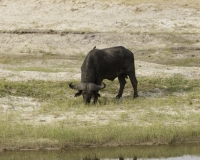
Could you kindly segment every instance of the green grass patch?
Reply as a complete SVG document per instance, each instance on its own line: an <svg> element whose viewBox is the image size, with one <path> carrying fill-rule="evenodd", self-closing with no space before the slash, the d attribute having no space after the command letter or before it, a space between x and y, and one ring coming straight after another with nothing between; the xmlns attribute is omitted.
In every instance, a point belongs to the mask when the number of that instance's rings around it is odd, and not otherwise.
<svg viewBox="0 0 200 160"><path fill-rule="evenodd" d="M30 140L46 139L59 145L63 147L68 145L75 146L101 146L105 144L112 145L118 145L122 144L124 145L147 144L149 143L154 144L161 144L182 143L189 142L200 139L200 129L199 125L195 125L185 126L166 126L162 124L151 125L147 127L131 125L125 126L114 124L100 126L80 128L68 128L63 125L44 125L36 126L21 124L16 124L16 123L8 125L4 123L0 123L0 129L4 128L0 134L2 144L16 145L17 142L18 147L25 145L31 145L26 143L32 141ZM37 142L40 147L45 146L44 142ZM14 141L9 141L12 139Z"/></svg>
<svg viewBox="0 0 200 160"><path fill-rule="evenodd" d="M13 145L22 146L41 146L58 145L63 147L68 146L72 147L77 146L86 146L119 145L148 144L161 144L178 143L195 141L199 141L200 135L199 101L200 83L198 80L191 80L185 79L181 76L177 75L176 76L167 78L152 78L142 77L138 78L139 84L138 83L139 98L133 99L132 96L133 95L130 82L128 82L124 91L130 94L117 101L114 97L117 93L119 85L117 81L112 82L104 81L109 84L106 89L101 91L102 96L96 105L91 104L89 105L84 104L82 97L74 98L75 91L68 87L69 82L34 81L22 82L13 82L4 80L0 80L0 98L11 96L10 101L7 105L12 105L6 111L2 110L0 121L0 143L8 147ZM18 111L16 102L12 102L12 97L30 97L42 104L36 109L30 112ZM47 123L48 122L37 120L39 116L44 116L48 115L53 116L53 122ZM64 119L54 121L57 118L64 116ZM25 113L28 117L24 118ZM151 96L152 94L157 96Z"/></svg>
<svg viewBox="0 0 200 160"><path fill-rule="evenodd" d="M1 79L0 88L0 95L2 96L9 95L18 96L22 96L36 98L43 100L48 100L50 99L57 100L55 99L59 100L63 99L66 91L67 88L68 90L68 83L66 82L61 82L43 81L37 81L19 82L13 82L2 80Z"/></svg>
<svg viewBox="0 0 200 160"><path fill-rule="evenodd" d="M197 48L189 48L185 47L175 48L171 48L165 47L167 48L149 48L151 49L132 51L135 52L135 59L143 61L161 64L172 66L195 67L199 67L200 66L199 62L200 60L199 53L199 49Z"/></svg>
<svg viewBox="0 0 200 160"><path fill-rule="evenodd" d="M196 89L197 88L199 88L199 84L200 84L198 80L189 80L185 79L180 75L175 75L175 76L167 78L151 78L153 79L145 78L145 77L140 79L139 83L140 83L139 87L141 87L141 90L150 90L155 88L164 89L165 89L167 93L171 94L175 92L187 92L187 93Z"/></svg>
<svg viewBox="0 0 200 160"><path fill-rule="evenodd" d="M58 70L58 68L54 68L40 67L19 67L15 68L9 68L10 70L19 71L30 71L45 72L47 73L56 72L54 73L59 72L64 70L62 68L61 70L61 66Z"/></svg>
<svg viewBox="0 0 200 160"><path fill-rule="evenodd" d="M66 81L60 82L46 81L36 80L20 82L15 82L3 80L0 80L0 96L12 95L13 96L19 96L30 97L39 99L43 101L53 101L58 102L56 101L66 102L67 99L73 95L76 91L69 88L69 86L68 86L70 82L64 82ZM162 96L173 96L174 93L187 93L187 94L199 91L200 82L197 80L191 80L185 79L181 76L179 75L175 75L175 76L167 78L150 78L142 77L138 78L138 91L143 93L148 92L152 93L163 92ZM104 90L100 91L105 94L113 94L113 98L116 95L119 87L119 85L118 81L111 82L109 81L105 81L106 84L108 84L107 86ZM132 87L130 82L128 80L128 82L124 91L125 92L123 93L130 92L130 97L132 93ZM105 97L104 101L108 101L109 104L110 102ZM72 103L76 103L74 102L72 101ZM107 98L110 99L110 97Z"/></svg>
<svg viewBox="0 0 200 160"><path fill-rule="evenodd" d="M82 63L82 62L85 57L86 56L82 53L76 54L75 56L73 55L54 54L52 52L40 51L36 52L38 53L31 54L33 53L18 55L13 54L9 55L1 55L0 58L0 63L5 64L9 64L13 65L16 64L20 64L41 61L41 60L45 62L45 61L52 60L66 60L81 61L80 63ZM73 61L72 63L74 63Z"/></svg>

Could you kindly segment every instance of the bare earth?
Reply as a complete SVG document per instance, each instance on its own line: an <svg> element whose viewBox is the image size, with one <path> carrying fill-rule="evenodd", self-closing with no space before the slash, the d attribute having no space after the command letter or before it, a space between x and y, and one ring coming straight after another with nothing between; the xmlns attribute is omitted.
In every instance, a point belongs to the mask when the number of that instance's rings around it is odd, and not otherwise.
<svg viewBox="0 0 200 160"><path fill-rule="evenodd" d="M42 1L38 0L24 1L26 0L11 1L1 0L0 3L0 45L0 53L1 57L9 54L13 55L35 54L39 54L43 51L50 52L54 54L72 55L81 53L86 54L95 46L102 48L120 45L137 50L155 48L163 48L168 46L175 47L179 47L180 43L173 43L167 40L166 34L169 33L171 34L184 33L183 39L195 39L199 40L200 26L200 10L197 6L192 8L186 2L184 7L177 2L171 2L164 7L158 6L152 2L136 5L127 5L121 2L88 1L84 0L68 1L62 0L58 1ZM167 67L167 66L137 61L137 54L135 54L136 60L137 75L140 76L162 75L170 75L174 73L179 73L190 78L199 78L200 74L200 67ZM48 73L28 72L24 71L18 72L11 71L4 65L0 64L0 69L1 73L0 78L5 78L11 80L21 80L40 79L45 80L50 78L54 80L63 80L80 78L80 70L76 69L76 73L72 74L66 71L57 73ZM198 41L189 47L200 47L200 41ZM49 34L52 30L59 32L56 34ZM33 33L31 34L19 34L24 32ZM66 31L69 34L61 34ZM28 66L33 65L29 62ZM198 51L197 56L199 56Z"/></svg>
<svg viewBox="0 0 200 160"><path fill-rule="evenodd" d="M46 80L59 81L80 80L80 69L81 63L69 58L44 60L37 57L34 61L27 61L23 58L21 62L7 63L6 55L11 57L30 56L42 57L43 53L48 54L73 57L75 55L85 55L95 46L102 48L121 45L132 50L135 56L136 70L137 77L143 76L158 77L169 77L178 74L182 75L188 79L200 79L200 66L195 66L189 67L160 64L136 59L140 56L137 51L168 48L184 47L197 48L192 55L199 58L200 54L199 45L200 47L200 3L195 1L193 6L184 1L180 4L176 1L172 1L163 6L153 2L134 4L128 4L121 2L117 2L94 0L28 0L0 0L0 56L1 60L0 67L0 79L11 81ZM26 97L10 97L0 97L0 113L19 111L24 120L35 124L42 123L49 123L63 120L64 119L75 119L74 111L63 113L63 115L57 116L49 114L35 116L33 111L38 109L41 105L37 100ZM80 125L85 122L106 124L110 119L114 119L126 111L116 108L112 113L111 118L109 111L93 110L89 113L76 116L76 120L80 121ZM32 67L40 67L54 69L58 70L48 72L25 70ZM176 114L171 107L165 114ZM172 41L170 37L179 35L178 40ZM150 56L161 54L158 49ZM183 54L179 54L177 58L181 58L189 55ZM136 122L137 117L133 117L132 121ZM183 111L188 112L188 106ZM195 43L186 43L195 40ZM68 66L62 68L61 65Z"/></svg>

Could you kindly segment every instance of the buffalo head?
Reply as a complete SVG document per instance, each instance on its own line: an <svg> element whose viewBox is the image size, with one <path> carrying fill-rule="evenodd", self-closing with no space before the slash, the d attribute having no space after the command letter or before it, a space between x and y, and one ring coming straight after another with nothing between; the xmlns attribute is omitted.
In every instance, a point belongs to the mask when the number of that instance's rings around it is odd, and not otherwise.
<svg viewBox="0 0 200 160"><path fill-rule="evenodd" d="M73 85L71 82L69 85L69 87L73 89L78 90L78 91L75 95L75 97L82 95L84 100L86 103L90 103L91 98L95 99L94 100L94 103L96 103L98 99L99 96L100 98L100 93L99 95L98 91L105 88L106 87L105 83L101 82L103 83L101 85L97 85L93 83L81 83L77 85Z"/></svg>

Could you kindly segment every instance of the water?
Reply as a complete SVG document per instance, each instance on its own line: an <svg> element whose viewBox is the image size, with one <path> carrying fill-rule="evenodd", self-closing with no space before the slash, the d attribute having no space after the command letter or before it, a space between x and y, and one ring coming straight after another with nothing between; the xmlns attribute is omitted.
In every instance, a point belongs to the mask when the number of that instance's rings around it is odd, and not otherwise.
<svg viewBox="0 0 200 160"><path fill-rule="evenodd" d="M0 155L0 160L120 160L132 160L137 157L137 160L200 160L200 144L189 144L185 145L177 145L155 146L146 146L124 147L107 148L89 149L70 150L60 151L29 151L9 152L1 152Z"/></svg>

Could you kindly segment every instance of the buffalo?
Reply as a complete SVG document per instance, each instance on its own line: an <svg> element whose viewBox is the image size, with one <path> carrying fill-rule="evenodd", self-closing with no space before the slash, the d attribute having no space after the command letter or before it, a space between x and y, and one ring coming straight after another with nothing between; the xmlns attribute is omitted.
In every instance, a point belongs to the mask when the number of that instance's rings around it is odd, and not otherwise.
<svg viewBox="0 0 200 160"><path fill-rule="evenodd" d="M98 92L106 87L106 84L102 82L105 78L106 79L113 81L117 76L120 84L119 92L118 93L116 97L117 98L123 97L122 96L122 95L126 81L125 79L129 77L134 91L134 98L138 97L137 88L137 82L138 84L135 74L135 70L134 57L133 53L129 50L122 46L119 46L110 48L100 49L96 49L96 45L86 56L81 68L81 83L76 85L75 85L71 83L70 82L69 87L78 91L75 95L75 97L82 95L84 100L86 103L90 103L90 102L92 98L95 104L100 96Z"/></svg>

